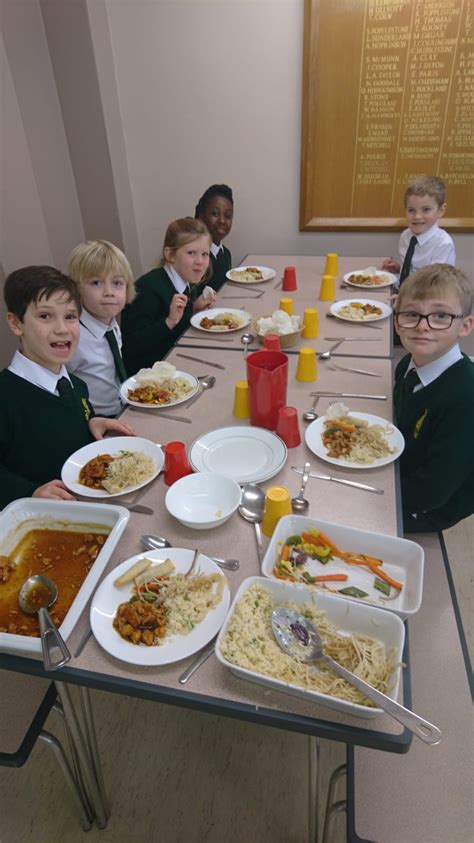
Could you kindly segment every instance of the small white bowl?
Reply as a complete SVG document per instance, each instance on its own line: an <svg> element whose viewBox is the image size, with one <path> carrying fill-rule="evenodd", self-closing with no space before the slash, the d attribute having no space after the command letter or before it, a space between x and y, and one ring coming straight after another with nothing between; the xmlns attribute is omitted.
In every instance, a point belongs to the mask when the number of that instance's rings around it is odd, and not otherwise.
<svg viewBox="0 0 474 843"><path fill-rule="evenodd" d="M233 479L211 472L200 472L183 477L174 483L167 492L165 502L168 512L185 526L195 529L209 529L219 526L229 519L240 503L241 497L241 490L239 484Z"/></svg>

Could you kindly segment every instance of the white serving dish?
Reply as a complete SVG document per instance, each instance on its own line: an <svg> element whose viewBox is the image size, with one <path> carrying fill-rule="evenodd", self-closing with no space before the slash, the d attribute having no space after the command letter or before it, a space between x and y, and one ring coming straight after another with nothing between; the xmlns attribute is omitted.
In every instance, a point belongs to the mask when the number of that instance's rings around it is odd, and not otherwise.
<svg viewBox="0 0 474 843"><path fill-rule="evenodd" d="M29 530L39 526L54 529L65 529L65 524L84 525L84 532L90 532L93 525L106 526L112 530L108 536L59 629L63 638L67 640L94 590L130 518L129 512L121 506L73 501L66 501L27 498L15 500L0 513L0 554L8 555ZM39 638L0 632L0 651L41 658L41 642Z"/></svg>
<svg viewBox="0 0 474 843"><path fill-rule="evenodd" d="M185 476L174 483L167 492L165 499L166 509L183 525L192 528L201 530L214 528L226 522L236 510L241 500L241 489L238 483L229 477L210 472L204 472Z"/></svg>
<svg viewBox="0 0 474 843"><path fill-rule="evenodd" d="M420 608L422 599L424 564L424 552L421 546L410 540L336 524L305 516L286 515L279 520L266 551L262 565L263 575L277 581L272 572L276 563L278 543L283 542L290 536L300 534L310 528L317 529L326 534L330 540L345 552L363 553L383 560L383 571L396 580L403 583L404 587L395 600L386 601L381 598L381 593L373 587L374 575L368 568L347 564L335 556L325 565L316 561L310 563L303 567L313 576L317 575L345 573L350 576L346 583L328 583L329 587L341 588L352 585L368 592L369 598L353 598L342 595L331 595L338 599L373 605L385 610L389 610L404 619L414 615ZM318 594L322 592L309 585L300 586Z"/></svg>
<svg viewBox="0 0 474 843"><path fill-rule="evenodd" d="M251 577L242 582L233 602L226 620L220 631L216 644L216 656L221 663L239 677L310 701L341 712L366 718L373 718L382 713L381 709L356 704L297 686L236 665L228 661L221 652L221 645L236 604L250 586L258 582L268 590L276 606L290 603L324 610L330 622L334 624L342 634L362 633L376 639L383 643L386 653L393 652L393 664L401 665L405 634L403 622L395 614L383 611L376 607L323 593L309 594L307 588L275 580L267 580L261 577ZM392 699L397 699L401 675L401 670L399 665L392 676L393 684L387 695ZM268 633L273 636L271 628Z"/></svg>

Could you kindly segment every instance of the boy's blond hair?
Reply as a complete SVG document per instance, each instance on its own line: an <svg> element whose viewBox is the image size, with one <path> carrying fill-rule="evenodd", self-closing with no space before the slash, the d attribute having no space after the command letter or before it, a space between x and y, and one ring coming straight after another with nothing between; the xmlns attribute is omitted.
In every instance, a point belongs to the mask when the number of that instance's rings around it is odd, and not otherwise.
<svg viewBox="0 0 474 843"><path fill-rule="evenodd" d="M444 182L440 177L436 176L420 175L407 185L405 193L405 207L407 204L408 198L413 195L418 196L429 196L434 199L439 207L445 204L446 198L446 186Z"/></svg>
<svg viewBox="0 0 474 843"><path fill-rule="evenodd" d="M473 300L473 287L468 277L460 270L449 264L439 263L424 267L415 272L404 281L398 294L396 305L397 312L403 309L403 301L408 299L412 301L441 298L448 292L452 292L456 294L459 300L463 315L471 315Z"/></svg>
<svg viewBox="0 0 474 843"><path fill-rule="evenodd" d="M206 225L199 219L189 217L176 219L168 225L165 236L161 259L159 263L160 268L168 262L165 256L165 249L169 248L175 251L204 236L208 238L210 247L212 240ZM212 273L212 265L209 261L209 265L202 280L208 280Z"/></svg>
<svg viewBox="0 0 474 843"><path fill-rule="evenodd" d="M69 258L68 273L79 287L86 281L96 277L101 277L110 273L117 273L124 278L126 285L126 304L130 303L135 298L136 292L131 267L124 253L116 246L108 241L102 240L84 241L74 248Z"/></svg>

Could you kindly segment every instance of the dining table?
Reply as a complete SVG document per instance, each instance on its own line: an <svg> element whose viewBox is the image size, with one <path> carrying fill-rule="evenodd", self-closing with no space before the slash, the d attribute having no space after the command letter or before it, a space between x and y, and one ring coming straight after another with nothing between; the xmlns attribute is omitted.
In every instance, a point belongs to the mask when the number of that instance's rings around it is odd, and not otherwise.
<svg viewBox="0 0 474 843"><path fill-rule="evenodd" d="M274 267L275 279L259 285L266 292L252 303L253 294L228 283L220 291L216 305L222 307L235 294L237 304L256 315L271 312L278 304L282 288L275 288L286 265L295 265L299 288L292 293L298 314L311 305L319 309L322 335L335 336L342 331L351 336L361 332L380 335L377 342L349 343L337 352L337 362L348 369L367 369L368 375L334 368L334 358L318 360L316 380L308 383L296 379L298 345L288 353L288 381L287 404L297 409L301 443L289 450L283 466L259 485L265 490L274 484L287 487L292 496L298 492L302 475L292 470L310 462L312 472L373 486L379 493L327 480L310 479L306 491L310 517L392 536L402 535L398 463L394 461L377 468L348 469L324 461L310 450L304 438L308 427L301 414L311 405L313 391L362 394L369 397L343 399L350 410L374 414L389 422L393 420L391 318L380 321L381 332L327 318L328 303L318 301L318 290L324 267L324 257L249 255L242 263ZM401 755L409 751L413 734L383 713L372 719L365 719L238 678L212 655L184 686L178 678L193 663L194 655L175 663L149 667L113 658L91 635L80 654L56 674L46 674L39 660L20 655L0 653L0 668L53 678L67 694L73 686L101 689L306 734L308 738L309 776L309 840L317 840L317 818L319 798L318 756L320 739ZM168 409L126 407L122 416L139 435L161 445L173 440L183 441L192 460L194 442L207 433L232 427L237 451L242 445L241 432L252 428L250 420L233 416L234 383L246 378L245 349L240 340L244 329L200 341L201 332L191 328L183 334L167 356L168 363L199 378L214 374L215 384L187 409L187 400ZM151 509L151 515L134 511L103 576L107 575L119 561L141 553L140 535L149 533L165 536L174 547L195 548L212 557L239 557L239 570L225 572L232 598L245 578L260 574L253 526L236 514L216 529L197 531L184 526L169 514L165 506L166 486L162 473L140 492L140 503ZM410 708L417 677L412 670L413 643L407 623L399 701ZM106 825L108 809L97 750L81 760L90 765L98 783L96 794L96 811L99 827ZM89 625L89 605L83 612L67 643L74 654ZM340 274L376 263L374 258L339 257ZM322 395L316 408L321 415L337 397ZM429 720L435 717L436 706L427 699L422 715ZM132 504L135 494L112 499L116 503ZM323 351L329 343L320 338L308 342ZM376 292L380 300L389 301L390 288ZM336 281L338 299L348 294ZM91 727L91 712L86 712L86 726ZM69 716L80 720L72 705ZM73 724L80 737L81 722Z"/></svg>

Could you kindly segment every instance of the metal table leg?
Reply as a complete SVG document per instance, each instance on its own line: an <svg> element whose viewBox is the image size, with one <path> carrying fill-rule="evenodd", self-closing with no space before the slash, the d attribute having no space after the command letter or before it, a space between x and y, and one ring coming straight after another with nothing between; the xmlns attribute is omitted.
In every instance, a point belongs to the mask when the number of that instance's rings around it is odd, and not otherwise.
<svg viewBox="0 0 474 843"><path fill-rule="evenodd" d="M79 691L88 747L94 770L95 776L106 814L107 818L110 816L110 808L108 802L102 768L99 751L91 702L89 689L80 685Z"/></svg>
<svg viewBox="0 0 474 843"><path fill-rule="evenodd" d="M38 738L45 742L50 746L54 753L63 773L72 795L78 811L80 815L81 825L84 831L90 830L92 823L92 814L79 785L74 775L63 748L59 740L55 736L44 730L40 731Z"/></svg>
<svg viewBox="0 0 474 843"><path fill-rule="evenodd" d="M308 837L309 843L318 843L319 833L319 816L320 794L320 739L310 735L308 738Z"/></svg>

